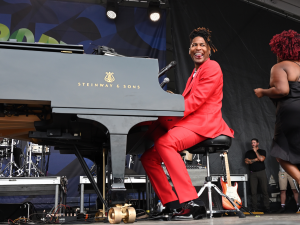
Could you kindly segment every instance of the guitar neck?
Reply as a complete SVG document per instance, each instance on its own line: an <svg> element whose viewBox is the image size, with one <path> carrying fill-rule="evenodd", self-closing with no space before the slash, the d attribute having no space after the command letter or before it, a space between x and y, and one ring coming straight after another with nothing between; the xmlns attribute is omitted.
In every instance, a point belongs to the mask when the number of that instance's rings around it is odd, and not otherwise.
<svg viewBox="0 0 300 225"><path fill-rule="evenodd" d="M227 179L227 184L230 188L231 186L231 180L229 166L228 160L228 156L226 152L222 153L224 154L225 166L226 173Z"/></svg>

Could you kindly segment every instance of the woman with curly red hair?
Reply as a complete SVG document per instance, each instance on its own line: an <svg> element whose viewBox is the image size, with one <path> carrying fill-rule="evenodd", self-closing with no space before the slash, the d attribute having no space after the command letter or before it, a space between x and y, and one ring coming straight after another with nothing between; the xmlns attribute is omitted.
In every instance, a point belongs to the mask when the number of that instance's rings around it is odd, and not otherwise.
<svg viewBox="0 0 300 225"><path fill-rule="evenodd" d="M266 96L272 99L276 107L276 114L275 131L271 151L271 155L277 158L277 159L286 172L292 176L298 183L300 186L300 172L296 165L300 163L300 34L292 30L288 30L276 35L271 39L270 44L272 52L276 54L278 63L273 66L271 70L270 83L270 89L264 89L258 88L254 90L255 94L259 98Z"/></svg>

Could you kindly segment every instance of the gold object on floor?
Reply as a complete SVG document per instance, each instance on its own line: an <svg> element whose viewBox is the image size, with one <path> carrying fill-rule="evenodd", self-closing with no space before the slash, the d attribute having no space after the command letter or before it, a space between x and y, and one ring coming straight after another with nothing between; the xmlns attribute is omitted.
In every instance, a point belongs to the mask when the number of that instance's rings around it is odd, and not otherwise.
<svg viewBox="0 0 300 225"><path fill-rule="evenodd" d="M100 210L95 214L95 221L98 222L103 221L105 218L105 214L103 214L103 210L102 209L98 209Z"/></svg>
<svg viewBox="0 0 300 225"><path fill-rule="evenodd" d="M131 204L119 205L119 204L115 206L117 207L113 207L109 210L108 215L108 219L111 224L117 224L121 222L122 219L124 223L134 223L136 218L136 212L134 208L128 206L131 206Z"/></svg>

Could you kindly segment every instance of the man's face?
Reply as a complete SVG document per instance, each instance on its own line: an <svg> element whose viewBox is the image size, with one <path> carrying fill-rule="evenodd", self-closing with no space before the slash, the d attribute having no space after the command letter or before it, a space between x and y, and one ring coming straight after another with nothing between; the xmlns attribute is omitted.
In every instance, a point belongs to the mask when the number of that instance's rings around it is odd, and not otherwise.
<svg viewBox="0 0 300 225"><path fill-rule="evenodd" d="M209 57L210 53L210 47L208 46L203 38L199 36L198 36L194 38L191 43L189 53L191 57L195 64L195 65L199 65L198 66L205 62Z"/></svg>
<svg viewBox="0 0 300 225"><path fill-rule="evenodd" d="M257 141L253 140L251 141L252 145L252 148L256 147L254 148L258 147L259 143Z"/></svg>

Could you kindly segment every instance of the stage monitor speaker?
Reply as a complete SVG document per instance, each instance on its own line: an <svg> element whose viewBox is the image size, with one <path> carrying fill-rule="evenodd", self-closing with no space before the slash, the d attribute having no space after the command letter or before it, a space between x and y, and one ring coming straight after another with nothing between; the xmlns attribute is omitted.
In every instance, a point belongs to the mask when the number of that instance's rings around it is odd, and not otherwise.
<svg viewBox="0 0 300 225"><path fill-rule="evenodd" d="M0 204L0 222L8 222L9 219L13 221L18 218L20 217L24 217L27 218L28 216L28 205L26 204Z"/></svg>
<svg viewBox="0 0 300 225"><path fill-rule="evenodd" d="M205 178L207 175L207 171L206 167L195 165L187 165L186 167L193 185L194 186L196 187L203 186L205 182ZM168 172L165 166L166 165L162 165L162 167L168 179L168 180L172 187L173 185L173 184L170 177Z"/></svg>

